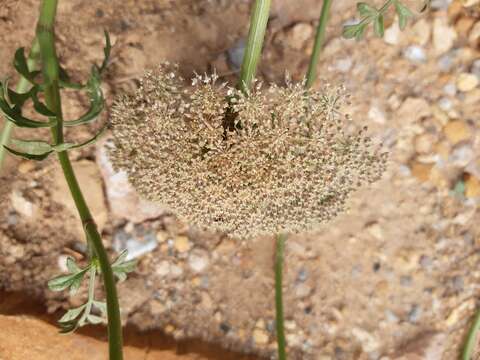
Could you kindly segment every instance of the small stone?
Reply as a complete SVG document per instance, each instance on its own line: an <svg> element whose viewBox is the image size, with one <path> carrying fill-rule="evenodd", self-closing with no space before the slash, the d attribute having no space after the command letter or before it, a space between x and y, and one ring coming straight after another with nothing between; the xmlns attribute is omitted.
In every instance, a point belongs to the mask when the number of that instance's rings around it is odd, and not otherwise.
<svg viewBox="0 0 480 360"><path fill-rule="evenodd" d="M349 57L348 58L340 59L334 63L334 67L340 72L345 73L349 72L353 64L353 60Z"/></svg>
<svg viewBox="0 0 480 360"><path fill-rule="evenodd" d="M26 174L30 172L34 169L35 169L35 162L33 161L23 161L18 165L18 169L19 173L24 174Z"/></svg>
<svg viewBox="0 0 480 360"><path fill-rule="evenodd" d="M465 177L465 196L468 198L473 198L480 197L480 179L472 175L468 174Z"/></svg>
<svg viewBox="0 0 480 360"><path fill-rule="evenodd" d="M391 45L395 45L399 44L402 33L400 29L397 21L395 21L390 27L385 30L384 36L383 38L386 43Z"/></svg>
<svg viewBox="0 0 480 360"><path fill-rule="evenodd" d="M433 167L433 165L431 164L427 164L421 163L414 161L410 166L412 175L419 180L419 181L424 182L428 181L430 178L430 174Z"/></svg>
<svg viewBox="0 0 480 360"><path fill-rule="evenodd" d="M236 71L240 70L242 64L245 51L246 44L246 40L242 38L242 39L238 40L231 48L227 50L227 61L228 65L232 68L232 70Z"/></svg>
<svg viewBox="0 0 480 360"><path fill-rule="evenodd" d="M175 249L180 253L184 253L189 251L192 247L192 245L187 236L178 236L175 238L174 245Z"/></svg>
<svg viewBox="0 0 480 360"><path fill-rule="evenodd" d="M400 320L398 316L392 311L387 309L385 312L385 317L388 322L393 323L398 323Z"/></svg>
<svg viewBox="0 0 480 360"><path fill-rule="evenodd" d="M463 317L468 310L471 310L475 308L475 299L471 299L466 301L462 303L450 312L444 323L447 328L449 328L456 325Z"/></svg>
<svg viewBox="0 0 480 360"><path fill-rule="evenodd" d="M418 63L423 63L427 61L427 56L425 51L421 46L415 45L411 45L406 48L403 52L403 56L407 59L413 62Z"/></svg>
<svg viewBox="0 0 480 360"><path fill-rule="evenodd" d="M408 314L408 321L411 323L417 323L421 316L422 312L422 311L421 307L416 304L413 304Z"/></svg>
<svg viewBox="0 0 480 360"><path fill-rule="evenodd" d="M427 269L431 268L433 262L431 257L427 255L422 255L419 260L419 263L422 268Z"/></svg>
<svg viewBox="0 0 480 360"><path fill-rule="evenodd" d="M172 334L175 331L175 327L173 325L169 324L164 328L164 332L168 335Z"/></svg>
<svg viewBox="0 0 480 360"><path fill-rule="evenodd" d="M478 86L479 82L479 81L476 75L469 73L462 73L458 76L456 84L458 89L463 92L467 92L472 90Z"/></svg>
<svg viewBox="0 0 480 360"><path fill-rule="evenodd" d="M433 43L435 50L438 55L445 53L453 47L454 43L457 38L457 34L454 28L448 25L448 19L445 17L436 17L433 22Z"/></svg>
<svg viewBox="0 0 480 360"><path fill-rule="evenodd" d="M448 83L443 87L443 91L446 95L454 97L457 93L457 88L455 84L453 83Z"/></svg>
<svg viewBox="0 0 480 360"><path fill-rule="evenodd" d="M425 19L421 19L415 23L412 28L413 36L413 41L419 45L421 46L425 46L429 42L431 35L432 30L431 29L431 23Z"/></svg>
<svg viewBox="0 0 480 360"><path fill-rule="evenodd" d="M480 0L461 0L462 5L465 7L471 7L480 3Z"/></svg>
<svg viewBox="0 0 480 360"><path fill-rule="evenodd" d="M353 336L360 344L363 350L367 353L371 353L379 349L380 347L380 343L378 339L371 334L365 330L357 327L354 327L351 332Z"/></svg>
<svg viewBox="0 0 480 360"><path fill-rule="evenodd" d="M170 265L168 261L162 261L157 265L156 270L156 274L162 277L167 276L170 272Z"/></svg>
<svg viewBox="0 0 480 360"><path fill-rule="evenodd" d="M437 65L439 69L441 72L448 73L452 68L455 62L455 58L454 60L455 55L453 52L449 52L438 59Z"/></svg>
<svg viewBox="0 0 480 360"><path fill-rule="evenodd" d="M436 140L434 135L432 134L427 133L419 135L415 138L415 149L417 153L424 154L428 154L432 152L435 141Z"/></svg>
<svg viewBox="0 0 480 360"><path fill-rule="evenodd" d="M169 237L167 233L163 231L160 231L156 233L156 239L159 244L164 243Z"/></svg>
<svg viewBox="0 0 480 360"><path fill-rule="evenodd" d="M296 50L301 50L306 44L308 40L312 37L313 33L313 28L310 24L304 23L298 23L285 32L285 44L289 47Z"/></svg>
<svg viewBox="0 0 480 360"><path fill-rule="evenodd" d="M23 197L21 193L17 191L13 191L10 195L10 198L12 205L16 212L23 216L28 217L32 217L36 211L36 206L31 202L24 197Z"/></svg>
<svg viewBox="0 0 480 360"><path fill-rule="evenodd" d="M183 270L180 266L173 264L170 266L171 276L174 278L178 278L182 276L183 274Z"/></svg>
<svg viewBox="0 0 480 360"><path fill-rule="evenodd" d="M368 114L368 118L371 120L376 122L380 124L385 124L386 122L386 116L384 111L378 107L374 105L372 105L369 110Z"/></svg>
<svg viewBox="0 0 480 360"><path fill-rule="evenodd" d="M268 333L264 330L257 328L255 329L254 330L252 335L253 337L254 343L258 345L265 345L269 343L269 337Z"/></svg>
<svg viewBox="0 0 480 360"><path fill-rule="evenodd" d="M376 239L378 240L382 240L384 237L382 229L380 225L376 222L372 223L367 226L367 230L370 234L372 236Z"/></svg>
<svg viewBox="0 0 480 360"><path fill-rule="evenodd" d="M295 289L295 294L297 298L304 298L308 296L312 292L312 288L308 285L304 283L300 283L302 284L297 285Z"/></svg>
<svg viewBox="0 0 480 360"><path fill-rule="evenodd" d="M443 127L443 132L445 136L453 146L463 141L470 139L471 133L468 125L465 121L461 120L454 120L449 122Z"/></svg>
<svg viewBox="0 0 480 360"><path fill-rule="evenodd" d="M435 10L447 10L452 0L432 0L430 3L430 7Z"/></svg>
<svg viewBox="0 0 480 360"><path fill-rule="evenodd" d="M196 250L198 251L195 251L190 255L188 259L188 263L190 267L194 272L199 273L206 269L207 268L209 264L209 260L208 253L204 251Z"/></svg>
<svg viewBox="0 0 480 360"><path fill-rule="evenodd" d="M421 98L408 97L401 105L397 113L399 118L403 123L407 122L412 123L416 122L423 118L428 117L432 114L429 103L425 99Z"/></svg>
<svg viewBox="0 0 480 360"><path fill-rule="evenodd" d="M469 44L473 47L476 47L478 44L480 40L480 21L474 25L469 34L468 40Z"/></svg>

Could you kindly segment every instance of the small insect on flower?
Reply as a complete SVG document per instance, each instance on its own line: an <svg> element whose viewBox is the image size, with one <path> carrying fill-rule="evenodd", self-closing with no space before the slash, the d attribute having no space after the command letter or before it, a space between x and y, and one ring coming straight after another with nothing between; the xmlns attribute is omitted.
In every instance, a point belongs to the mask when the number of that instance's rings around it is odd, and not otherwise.
<svg viewBox="0 0 480 360"><path fill-rule="evenodd" d="M326 86L322 91L306 90L303 83L294 83L287 79L285 86L272 85L268 87L257 81L248 94L219 83L216 75L195 76L189 88L176 73L176 68L168 64L163 64L153 71L146 73L135 93L118 98L112 109L113 142L109 152L114 168L126 170L133 185L144 197L167 205L180 216L197 225L216 228L233 236L248 237L282 231L295 232L309 229L317 224L328 220L344 210L348 196L361 185L378 180L385 169L386 155L373 145L363 129L354 133L347 131L347 120L340 110L348 100L343 87Z"/></svg>

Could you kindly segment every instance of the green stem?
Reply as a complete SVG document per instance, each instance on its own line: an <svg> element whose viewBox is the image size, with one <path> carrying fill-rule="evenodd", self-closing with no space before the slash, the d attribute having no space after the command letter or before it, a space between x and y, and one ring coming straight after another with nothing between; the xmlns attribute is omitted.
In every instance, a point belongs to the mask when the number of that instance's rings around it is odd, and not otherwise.
<svg viewBox="0 0 480 360"><path fill-rule="evenodd" d="M278 234L276 241L275 272L275 293L276 315L276 328L278 352L278 360L286 360L286 344L284 328L284 319L282 287L283 287L283 274L284 252L285 245L286 235L282 234Z"/></svg>
<svg viewBox="0 0 480 360"><path fill-rule="evenodd" d="M6 150L4 146L8 146L12 132L15 125L11 122L6 120L4 122L4 127L0 135L0 172L6 157ZM35 39L32 45L27 62L28 69L31 71L35 68L39 54L39 45L37 39ZM29 81L25 77L21 76L18 83L16 88L16 92L21 93L25 93L30 89L31 85Z"/></svg>
<svg viewBox="0 0 480 360"><path fill-rule="evenodd" d="M464 360L471 360L474 352L477 341L478 333L480 329L480 309L476 314L472 325L469 331L465 345L463 350L461 359Z"/></svg>
<svg viewBox="0 0 480 360"><path fill-rule="evenodd" d="M102 240L79 185L67 153L66 151L57 153L66 180L80 217L89 243L93 248L98 259L103 276L106 295L108 322L109 350L110 360L122 360L122 331L119 306L114 277L107 254L103 245ZM39 42L45 86L45 99L48 108L57 115L57 126L51 130L55 144L63 144L63 122L61 102L59 87L59 63L55 48L54 31L54 24L58 0L42 0L39 22L37 26L37 37Z"/></svg>
<svg viewBox="0 0 480 360"><path fill-rule="evenodd" d="M263 45L269 14L271 4L271 0L256 0L252 12L250 20L250 25L248 37L241 69L238 87L244 92L248 91L255 76Z"/></svg>
<svg viewBox="0 0 480 360"><path fill-rule="evenodd" d="M319 57L324 43L326 24L327 26L331 4L332 0L323 0L320 18L316 33L315 41L313 51L310 60L309 67L307 72L307 76L306 87L310 88L316 79L317 66Z"/></svg>

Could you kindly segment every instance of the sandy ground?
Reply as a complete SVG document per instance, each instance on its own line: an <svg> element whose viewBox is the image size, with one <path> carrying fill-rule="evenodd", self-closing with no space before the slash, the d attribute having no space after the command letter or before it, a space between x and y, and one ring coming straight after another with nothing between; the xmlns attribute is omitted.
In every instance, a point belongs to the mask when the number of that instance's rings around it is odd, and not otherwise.
<svg viewBox="0 0 480 360"><path fill-rule="evenodd" d="M324 82L343 82L352 95L352 114L358 127L367 124L375 140L382 141L390 153L389 169L381 181L355 195L346 214L310 233L290 236L286 251L286 295L287 337L291 359L454 359L476 307L480 281L479 230L480 163L479 154L480 67L479 58L480 23L475 7L467 10L458 3L437 2L430 13L419 17L402 33L390 18L384 40L370 35L361 43L340 39L341 23L354 17L354 2L336 1L319 72ZM113 174L101 143L96 148L72 152L74 164L107 244L113 252L126 247L140 256L138 270L119 288L125 322L141 330L160 330L176 340L195 338L233 350L268 357L274 353L273 269L273 239L233 240L219 234L206 234L180 223L160 205L143 202L130 190L122 174ZM101 59L102 29L107 27L115 43L113 61L104 87L109 103L116 94L134 88L143 70L165 60L178 62L183 75L215 69L231 82L236 69L229 64L227 51L246 35L249 1L122 1L98 2L74 0L60 3L58 33L61 60L78 80L86 75L91 62ZM0 240L0 289L25 293L47 305L49 313L80 304L86 291L73 298L47 291L46 281L61 271L67 254L83 260L85 246L75 212L54 159L39 164L10 159L1 179ZM298 80L306 70L320 1L275 1L260 73L265 80L281 82L286 68ZM0 27L3 42L0 58L9 60L18 46L27 46L32 36L38 1L26 0L0 10ZM83 97L68 93L65 102L66 117L73 118L86 103ZM72 139L85 138L91 131L89 127L67 135ZM12 74L8 61L0 63L1 74ZM46 325L34 319L26 319L42 329ZM30 136L27 131L17 131L17 136ZM16 324L16 317L0 319Z"/></svg>

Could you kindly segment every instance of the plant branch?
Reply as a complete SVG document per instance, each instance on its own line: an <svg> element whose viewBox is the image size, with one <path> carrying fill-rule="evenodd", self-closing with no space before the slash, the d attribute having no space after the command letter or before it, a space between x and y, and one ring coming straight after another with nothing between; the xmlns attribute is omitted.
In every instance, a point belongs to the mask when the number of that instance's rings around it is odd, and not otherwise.
<svg viewBox="0 0 480 360"><path fill-rule="evenodd" d="M310 60L309 67L307 72L307 76L306 87L310 88L316 79L316 75L318 60L324 43L325 33L326 26L328 22L330 9L332 0L323 0L323 4L319 21L317 28L314 46L312 54Z"/></svg>
<svg viewBox="0 0 480 360"><path fill-rule="evenodd" d="M57 153L66 180L85 230L88 243L92 246L95 255L98 259L103 276L107 303L109 347L110 360L122 360L122 332L119 307L113 272L99 233L80 188L67 153L67 151ZM54 31L54 24L58 0L42 0L39 22L37 26L37 37L39 42L45 86L45 98L47 107L56 114L57 124L52 130L53 139L56 145L63 143L63 122L61 102L59 87L59 63L55 48Z"/></svg>
<svg viewBox="0 0 480 360"><path fill-rule="evenodd" d="M4 146L8 146L10 141L11 134L14 127L14 123L5 119L4 126L0 135L0 170L1 172L6 155L6 150ZM39 54L39 45L37 39L35 39L32 45L27 62L28 70L32 71L31 70L35 68ZM18 83L16 88L16 92L21 93L25 93L30 89L31 85L29 81L25 77L21 76Z"/></svg>
<svg viewBox="0 0 480 360"><path fill-rule="evenodd" d="M477 342L478 333L480 329L480 310L477 310L477 312L473 321L473 323L469 331L466 342L463 349L461 360L471 360L474 353L475 347L476 346Z"/></svg>
<svg viewBox="0 0 480 360"><path fill-rule="evenodd" d="M252 82L255 77L259 60L261 55L269 14L271 4L271 0L256 0L252 12L250 20L250 25L248 37L241 69L239 82L238 86L242 91L247 92L250 87Z"/></svg>
<svg viewBox="0 0 480 360"><path fill-rule="evenodd" d="M278 234L276 240L275 270L275 294L276 316L276 328L278 352L278 360L286 360L286 345L284 327L283 294L282 296L283 286L283 273L284 251L286 235L282 234Z"/></svg>

